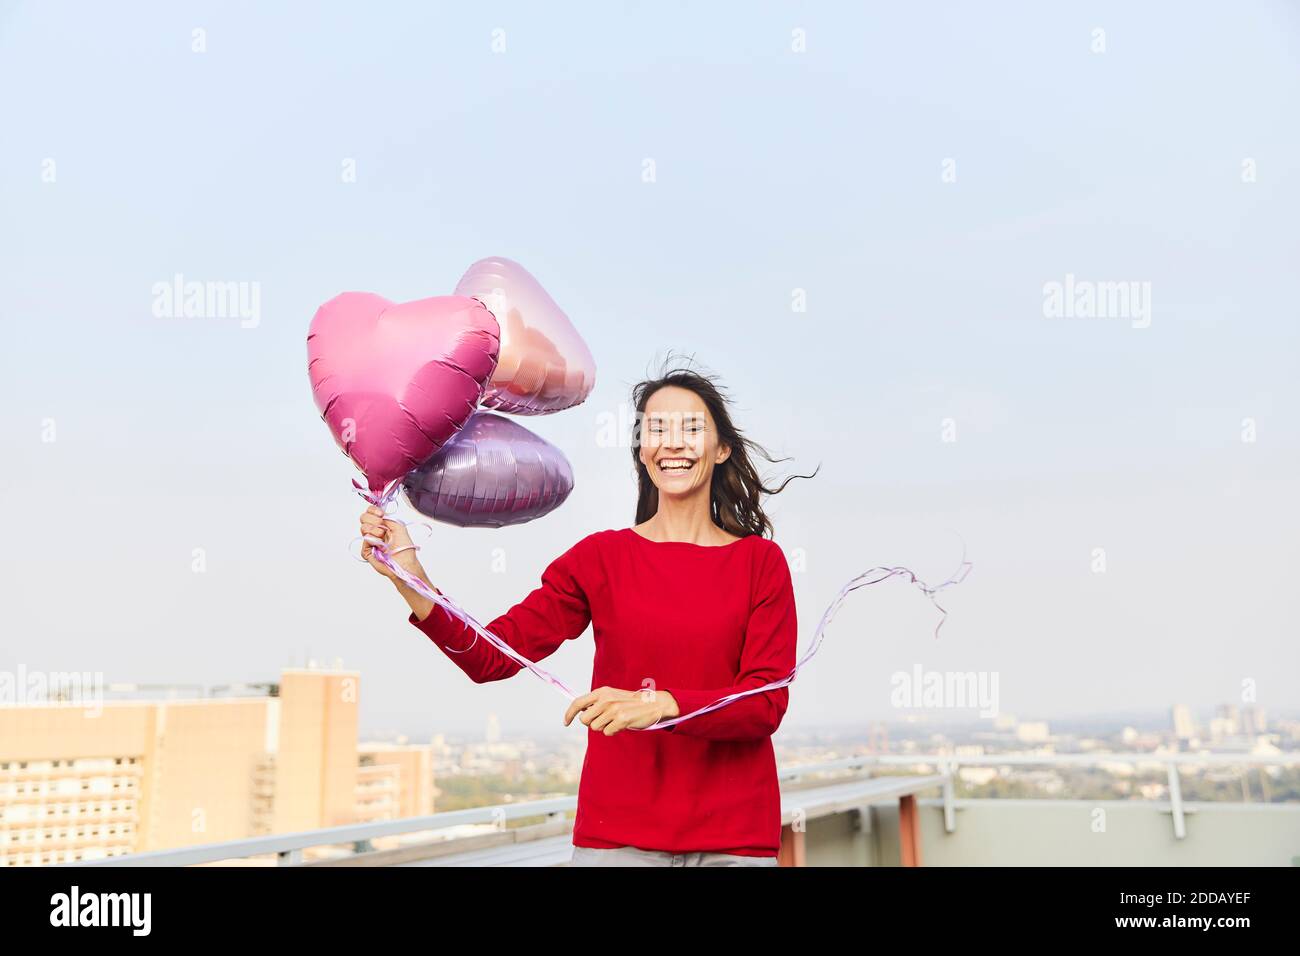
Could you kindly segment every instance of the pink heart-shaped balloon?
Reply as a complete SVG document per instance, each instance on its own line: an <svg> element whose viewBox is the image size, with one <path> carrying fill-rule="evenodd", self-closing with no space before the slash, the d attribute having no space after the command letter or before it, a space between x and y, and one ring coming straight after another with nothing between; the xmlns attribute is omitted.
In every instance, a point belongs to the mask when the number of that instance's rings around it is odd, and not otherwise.
<svg viewBox="0 0 1300 956"><path fill-rule="evenodd" d="M459 295L473 296L486 304L498 321L501 334L499 361L482 399L484 407L519 415L550 414L582 403L591 391L595 380L595 362L586 343L557 304L529 272L513 260L497 257L479 260L467 270L454 291Z"/></svg>
<svg viewBox="0 0 1300 956"><path fill-rule="evenodd" d="M496 364L501 334L493 314L478 300L460 295L436 297L398 304L371 293L346 292L323 304L314 315L307 338L309 375L316 404L340 447L364 474L371 494L380 496L388 486L435 454L467 421L476 408Z"/></svg>

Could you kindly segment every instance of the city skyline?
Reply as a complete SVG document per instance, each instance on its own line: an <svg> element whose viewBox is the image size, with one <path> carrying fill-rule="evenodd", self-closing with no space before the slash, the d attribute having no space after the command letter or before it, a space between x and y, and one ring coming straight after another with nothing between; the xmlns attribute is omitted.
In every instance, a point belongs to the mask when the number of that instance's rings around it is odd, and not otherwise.
<svg viewBox="0 0 1300 956"><path fill-rule="evenodd" d="M587 734L510 734L493 712L475 735L438 732L384 739L359 725L364 683L361 673L336 666L283 669L274 681L208 687L126 684L52 690L52 700L0 705L0 867L102 862L117 857L198 847L216 863L221 850L248 840L278 840L295 833L365 827L369 836L327 841L302 855L304 864L344 863L358 855L392 863L541 832L556 838L571 825L560 808L576 795L589 741ZM1052 723L1003 713L977 724L933 710L890 721L873 721L840 728L783 727L774 737L776 763L786 775L864 760L879 761L875 786L930 786L946 778L962 800L1143 802L1158 808L1163 799L1215 807L1262 806L1283 811L1300 799L1300 721L1268 714L1262 707L1223 703L1205 720L1185 704L1174 704L1161 724ZM502 807L557 800L535 829L511 833ZM235 855L234 864L266 866L285 862L272 854Z"/></svg>
<svg viewBox="0 0 1300 956"><path fill-rule="evenodd" d="M881 724L943 726L978 729L999 726L1005 722L1045 722L1049 724L1116 728L1130 726L1151 729L1173 728L1177 732L1181 711L1199 728L1223 719L1226 712L1268 714L1273 720L1300 721L1300 710L1286 708L1270 709L1258 704L1221 701L1199 707L1178 701L1163 708L1081 713L1012 713L1003 711L987 716L971 713L975 708L928 706L895 707L889 713L856 717L846 721L814 722L783 721L781 729L798 735L832 729L837 732L864 731ZM97 714L106 702L139 700L202 701L265 695L268 689L279 687L277 681L235 681L219 684L138 684L127 682L105 682L102 675L28 674L21 665L16 673L0 672L0 707L65 704ZM358 720L358 732L372 739L421 739L428 736L471 735L479 729L463 723L404 729L366 725L361 711ZM572 728L548 732L541 728L503 729L499 714L489 710L484 716L489 738L494 734L507 738L543 739L573 737ZM327 663L307 659L300 666L288 665L281 671L328 672L345 670L342 659ZM27 677L29 692L14 694Z"/></svg>

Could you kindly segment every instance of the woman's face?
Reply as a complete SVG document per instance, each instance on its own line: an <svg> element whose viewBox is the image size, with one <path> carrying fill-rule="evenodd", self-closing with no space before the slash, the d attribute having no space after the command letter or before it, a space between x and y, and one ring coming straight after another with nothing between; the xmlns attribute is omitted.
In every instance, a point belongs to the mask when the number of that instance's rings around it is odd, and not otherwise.
<svg viewBox="0 0 1300 956"><path fill-rule="evenodd" d="M665 386L650 395L641 424L641 440L639 456L661 496L687 497L702 489L709 490L714 467L726 460L731 450L720 443L714 422L703 400L692 390L676 386Z"/></svg>

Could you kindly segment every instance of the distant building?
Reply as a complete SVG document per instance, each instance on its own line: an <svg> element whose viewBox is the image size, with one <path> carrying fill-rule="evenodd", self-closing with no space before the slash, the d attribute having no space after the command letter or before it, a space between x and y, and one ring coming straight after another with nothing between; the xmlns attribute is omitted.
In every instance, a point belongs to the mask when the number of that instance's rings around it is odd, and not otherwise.
<svg viewBox="0 0 1300 956"><path fill-rule="evenodd" d="M1182 704L1175 704L1172 709L1172 719L1174 735L1181 740L1189 740L1197 737L1197 728L1189 707Z"/></svg>
<svg viewBox="0 0 1300 956"><path fill-rule="evenodd" d="M356 822L373 822L434 814L433 755L432 747L406 744L361 744L358 748L357 808Z"/></svg>
<svg viewBox="0 0 1300 956"><path fill-rule="evenodd" d="M960 767L957 772L960 779L969 785L980 786L985 785L991 782L999 776L999 770L995 767Z"/></svg>
<svg viewBox="0 0 1300 956"><path fill-rule="evenodd" d="M1223 730L1224 736L1235 736L1241 732L1241 720L1240 709L1237 705L1225 704L1216 708L1215 719Z"/></svg>
<svg viewBox="0 0 1300 956"><path fill-rule="evenodd" d="M1230 718L1216 717L1211 719L1209 727L1210 741L1217 744L1227 740L1237 737L1237 721Z"/></svg>
<svg viewBox="0 0 1300 956"><path fill-rule="evenodd" d="M1038 722L1024 722L1017 725L1016 732L1017 739L1022 742L1030 743L1047 742L1050 737L1048 722Z"/></svg>
<svg viewBox="0 0 1300 956"><path fill-rule="evenodd" d="M1264 709L1256 704L1242 709L1242 733L1249 737L1255 737L1268 733L1267 721Z"/></svg>
<svg viewBox="0 0 1300 956"><path fill-rule="evenodd" d="M158 700L105 700L93 710L79 703L46 703L0 706L0 866L49 864L224 841L433 812L432 752L428 746L358 745L359 673L339 670L288 669L260 695Z"/></svg>

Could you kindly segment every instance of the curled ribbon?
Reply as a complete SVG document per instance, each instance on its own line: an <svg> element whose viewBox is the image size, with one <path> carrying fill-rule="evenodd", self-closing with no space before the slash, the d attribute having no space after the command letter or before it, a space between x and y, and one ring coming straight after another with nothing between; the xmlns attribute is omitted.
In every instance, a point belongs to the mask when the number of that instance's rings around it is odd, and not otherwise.
<svg viewBox="0 0 1300 956"><path fill-rule="evenodd" d="M973 566L966 558L966 549L963 541L963 556L958 570L942 584L932 587L922 581L909 569L902 567L877 567L861 573L845 584L823 614L809 650L785 678L726 696L692 712L642 728L627 728L631 730L655 730L665 728L722 708L745 697L785 687L793 683L799 672L819 651L826 629L850 593L860 588L877 584L903 574L926 595L942 614L934 633L936 639L948 612L934 599L937 594L952 585L963 581ZM372 553L379 562L410 588L474 630L476 638L468 647L458 650L447 648L450 653L463 653L471 649L479 636L544 681L556 688L567 700L572 701L579 696L558 677L527 658L499 637L493 634L451 599L397 565L383 547L372 544ZM371 503L386 510L401 484L396 482L378 496L370 495L354 480L361 496Z"/></svg>

